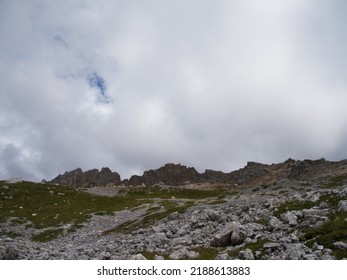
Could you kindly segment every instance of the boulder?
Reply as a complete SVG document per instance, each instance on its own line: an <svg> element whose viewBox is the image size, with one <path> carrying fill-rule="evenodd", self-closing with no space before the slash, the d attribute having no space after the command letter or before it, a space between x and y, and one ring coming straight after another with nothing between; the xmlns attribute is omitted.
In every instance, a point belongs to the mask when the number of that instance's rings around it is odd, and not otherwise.
<svg viewBox="0 0 347 280"><path fill-rule="evenodd" d="M235 246L239 245L243 243L247 235L244 227L238 223L236 222L231 222L224 228L218 233L215 235L211 243L212 248L213 247L218 247Z"/></svg>
<svg viewBox="0 0 347 280"><path fill-rule="evenodd" d="M270 218L269 222L269 226L270 230L275 230L282 229L284 225L283 224L280 220L273 216L273 217Z"/></svg>
<svg viewBox="0 0 347 280"><path fill-rule="evenodd" d="M137 254L133 256L129 259L134 260L148 260L141 254Z"/></svg>
<svg viewBox="0 0 347 280"><path fill-rule="evenodd" d="M338 207L338 211L345 212L347 212L347 200L341 200L340 202L339 200Z"/></svg>
<svg viewBox="0 0 347 280"><path fill-rule="evenodd" d="M238 223L233 223L232 228L232 233L230 239L230 243L232 246L236 246L242 244L247 236L246 232L244 227Z"/></svg>
<svg viewBox="0 0 347 280"><path fill-rule="evenodd" d="M251 249L247 249L243 251L240 251L240 256L246 260L253 260L255 259L253 253Z"/></svg>
<svg viewBox="0 0 347 280"><path fill-rule="evenodd" d="M290 212L287 212L283 214L282 213L281 218L283 221L291 226L295 226L298 225L298 218L294 213Z"/></svg>
<svg viewBox="0 0 347 280"><path fill-rule="evenodd" d="M172 259L176 260L183 259L188 257L189 253L188 249L186 247L182 247L182 248L176 250L172 252L172 253L168 256Z"/></svg>
<svg viewBox="0 0 347 280"><path fill-rule="evenodd" d="M1 250L0 251L0 259L3 260L15 260L19 259L19 251L15 248L11 246L4 248Z"/></svg>
<svg viewBox="0 0 347 280"><path fill-rule="evenodd" d="M336 249L342 250L346 251L347 249L347 244L346 242L338 241L340 242L336 242L333 244Z"/></svg>

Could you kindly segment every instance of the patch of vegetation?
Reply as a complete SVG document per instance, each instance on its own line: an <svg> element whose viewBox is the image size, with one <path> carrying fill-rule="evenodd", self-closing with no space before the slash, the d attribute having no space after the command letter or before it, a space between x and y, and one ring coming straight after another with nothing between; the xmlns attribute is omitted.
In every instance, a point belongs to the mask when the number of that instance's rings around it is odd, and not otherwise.
<svg viewBox="0 0 347 280"><path fill-rule="evenodd" d="M274 214L277 216L278 216L283 213L290 211L298 210L309 209L316 205L317 204L316 202L308 201L293 200L284 203L279 206L278 206L277 210Z"/></svg>
<svg viewBox="0 0 347 280"><path fill-rule="evenodd" d="M229 202L227 200L219 199L218 200L214 200L208 203L210 205L216 205L223 204Z"/></svg>
<svg viewBox="0 0 347 280"><path fill-rule="evenodd" d="M148 260L154 260L155 258L155 256L161 256L166 260L170 259L168 254L164 254L155 252L144 251L140 253Z"/></svg>
<svg viewBox="0 0 347 280"><path fill-rule="evenodd" d="M161 206L155 206L153 207L152 207L148 209L146 214L149 215L147 214L155 213L161 210Z"/></svg>
<svg viewBox="0 0 347 280"><path fill-rule="evenodd" d="M333 255L338 259L347 258L347 251L343 251L335 248L333 244L338 241L347 242L347 212L339 212L330 216L329 220L324 223L321 226L307 229L303 237L302 236L302 241L306 241L306 246L312 247L315 242L319 244L324 246L325 248L329 248L333 250Z"/></svg>
<svg viewBox="0 0 347 280"><path fill-rule="evenodd" d="M0 230L0 236L8 237L10 238L14 238L22 236L21 234L17 232L11 231L2 230L1 232Z"/></svg>
<svg viewBox="0 0 347 280"><path fill-rule="evenodd" d="M98 196L69 187L46 184L27 182L21 182L7 185L9 186L1 189L0 196L0 205L2 206L0 214L0 221L3 222L11 218L14 224L24 224L37 229L54 228L59 228L66 224L70 224L69 232L75 230L93 215L111 215L118 211L126 209L135 209L147 203L151 204L159 201L160 207L164 206L164 211L161 212L161 208L155 207L150 208L147 213L139 223L122 224L119 229L131 230L152 225L158 220L166 217L174 212L182 212L199 200L210 198L214 199L216 204L227 202L223 199L233 191L227 188L221 188L210 190L206 190L182 188L163 188L157 187L135 188L137 187L122 190L119 195L112 197ZM59 236L59 230L50 230L34 237L34 240L48 240L52 237Z"/></svg>
<svg viewBox="0 0 347 280"><path fill-rule="evenodd" d="M184 188L170 188L150 187L147 188L131 188L128 192L127 190L126 196L130 198L136 198L140 197L144 199L146 198L149 199L157 198L164 199L169 199L173 198L180 199L195 199L193 200L217 197L221 195L225 195L227 191L223 189L207 190L194 189Z"/></svg>
<svg viewBox="0 0 347 280"><path fill-rule="evenodd" d="M111 214L116 211L122 210L128 207L134 207L142 204L137 198L129 199L125 199L122 197L106 197L94 196L85 192L81 192L73 188L46 184L39 184L28 182L21 182L23 183L9 184L9 189L4 189L0 194L0 205L2 205L0 216L0 220L4 221L10 218L16 217L21 220L31 222L35 228L57 227L69 223L76 224L80 224L86 221L94 213L101 215Z"/></svg>
<svg viewBox="0 0 347 280"><path fill-rule="evenodd" d="M214 260L217 256L219 252L218 249L209 247L197 247L193 249L195 252L199 253L199 256L196 258L194 259L199 260Z"/></svg>
<svg viewBox="0 0 347 280"><path fill-rule="evenodd" d="M152 213L143 217L142 219L133 221L135 220L125 222L112 229L103 232L102 234L105 235L112 233L119 233L128 234L141 228L147 228L154 224L158 221L165 218L171 214L176 212L181 213L185 211L185 210L193 205L193 202L187 202L182 205L177 205L175 202L167 201L162 204L165 208L165 211L161 212Z"/></svg>
<svg viewBox="0 0 347 280"><path fill-rule="evenodd" d="M257 251L262 251L263 249L264 244L268 243L270 241L266 239L261 239L253 243L246 244L244 248L247 249L247 248L252 250L253 254L254 253Z"/></svg>
<svg viewBox="0 0 347 280"><path fill-rule="evenodd" d="M338 175L331 178L330 178L329 182L324 185L323 188L332 189L340 186L346 183L347 181L347 175Z"/></svg>
<svg viewBox="0 0 347 280"><path fill-rule="evenodd" d="M233 249L229 251L228 250L228 255L234 259L242 259L240 255L239 254L241 250L249 249L253 252L255 259L256 257L255 253L260 250L261 254L257 257L260 258L264 255L263 250L264 243L265 244L269 242L269 240L265 239L261 239L257 241L253 243L249 243L244 246L241 248Z"/></svg>
<svg viewBox="0 0 347 280"><path fill-rule="evenodd" d="M328 203L331 207L337 207L340 200L345 199L347 198L345 198L335 194L328 194L320 196L318 203L324 202Z"/></svg>
<svg viewBox="0 0 347 280"><path fill-rule="evenodd" d="M25 224L27 223L27 221L23 219L19 218L12 218L10 221L11 226L13 226Z"/></svg>
<svg viewBox="0 0 347 280"><path fill-rule="evenodd" d="M260 189L260 187L256 187L252 189L252 192L258 192Z"/></svg>
<svg viewBox="0 0 347 280"><path fill-rule="evenodd" d="M47 242L52 240L58 237L63 234L63 229L59 228L60 229L53 229L45 230L42 232L34 236L33 236L32 240L36 242Z"/></svg>
<svg viewBox="0 0 347 280"><path fill-rule="evenodd" d="M281 190L280 189L279 194L283 195L284 194L288 194L288 190Z"/></svg>
<svg viewBox="0 0 347 280"><path fill-rule="evenodd" d="M255 220L255 223L263 225L267 225L268 223L268 221L267 220L263 218L258 218L260 219Z"/></svg>

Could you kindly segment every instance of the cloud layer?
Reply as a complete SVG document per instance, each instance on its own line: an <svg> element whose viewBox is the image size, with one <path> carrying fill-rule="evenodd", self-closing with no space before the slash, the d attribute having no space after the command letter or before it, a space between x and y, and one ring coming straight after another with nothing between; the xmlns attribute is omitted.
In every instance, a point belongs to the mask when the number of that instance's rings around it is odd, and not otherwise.
<svg viewBox="0 0 347 280"><path fill-rule="evenodd" d="M95 1L91 0L59 1L28 0L24 1L0 1L0 179L18 175L30 180L50 179L59 173L78 167L85 169L107 166L119 172L123 178L150 168L156 168L169 161L196 167L200 171L209 168L228 171L241 167L249 160L271 163L291 158L326 158L336 160L347 157L347 57L345 51L347 47L347 3L343 1L302 0L286 1L204 1L198 0L180 1Z"/></svg>

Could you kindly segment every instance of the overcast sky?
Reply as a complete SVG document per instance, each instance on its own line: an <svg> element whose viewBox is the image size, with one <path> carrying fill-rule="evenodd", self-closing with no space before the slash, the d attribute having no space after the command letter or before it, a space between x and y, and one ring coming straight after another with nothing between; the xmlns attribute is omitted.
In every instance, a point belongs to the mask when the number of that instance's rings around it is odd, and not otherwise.
<svg viewBox="0 0 347 280"><path fill-rule="evenodd" d="M84 170L106 166L120 173L122 178L161 166L169 162L193 166L202 173L205 169L230 171L244 166L247 161L270 163L283 161L290 157L296 159L315 159L324 157L330 160L339 160L347 157L347 0L333 0L247 0L64 0L57 1L37 0L0 0L0 178L19 177L30 180L51 179L60 173L80 167Z"/></svg>

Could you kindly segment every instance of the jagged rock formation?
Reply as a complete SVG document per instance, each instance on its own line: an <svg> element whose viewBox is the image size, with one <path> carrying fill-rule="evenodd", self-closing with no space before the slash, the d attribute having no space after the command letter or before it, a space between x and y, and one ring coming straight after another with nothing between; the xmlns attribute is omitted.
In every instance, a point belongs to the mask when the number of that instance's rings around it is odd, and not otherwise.
<svg viewBox="0 0 347 280"><path fill-rule="evenodd" d="M77 187L90 187L111 184L116 184L114 185L120 184L121 180L120 179L120 175L116 172L112 172L109 168L105 167L100 170L94 169L84 172L79 168L69 172L66 172L62 175L57 176L56 178L51 181L51 183L56 183L62 185Z"/></svg>
<svg viewBox="0 0 347 280"><path fill-rule="evenodd" d="M154 170L145 171L142 176L133 175L129 180L125 180L122 182L126 185L138 185L145 184L146 186L150 186L161 182L167 185L174 185L172 186L180 185L188 181L196 183L202 182L201 174L196 171L193 167L187 167L180 164L175 164L169 163L158 169Z"/></svg>
<svg viewBox="0 0 347 280"><path fill-rule="evenodd" d="M103 168L100 172L95 169L84 172L79 168L70 172L66 172L62 175L58 176L50 182L62 185L78 187L87 187L110 184L118 185L123 184L127 186L131 186L143 185L150 186L161 183L166 185L177 186L187 183L213 183L247 185L268 184L272 184L282 179L299 180L305 180L312 177L329 175L332 171L335 173L347 173L347 160L335 162L326 161L325 159L315 160L297 160L289 159L282 163L268 165L254 162L248 162L244 168L226 173L219 171L207 170L203 173L199 173L195 168L177 164L168 163L158 169L145 171L142 176L134 175L130 178L122 181L118 173L113 171L113 174L109 168Z"/></svg>

